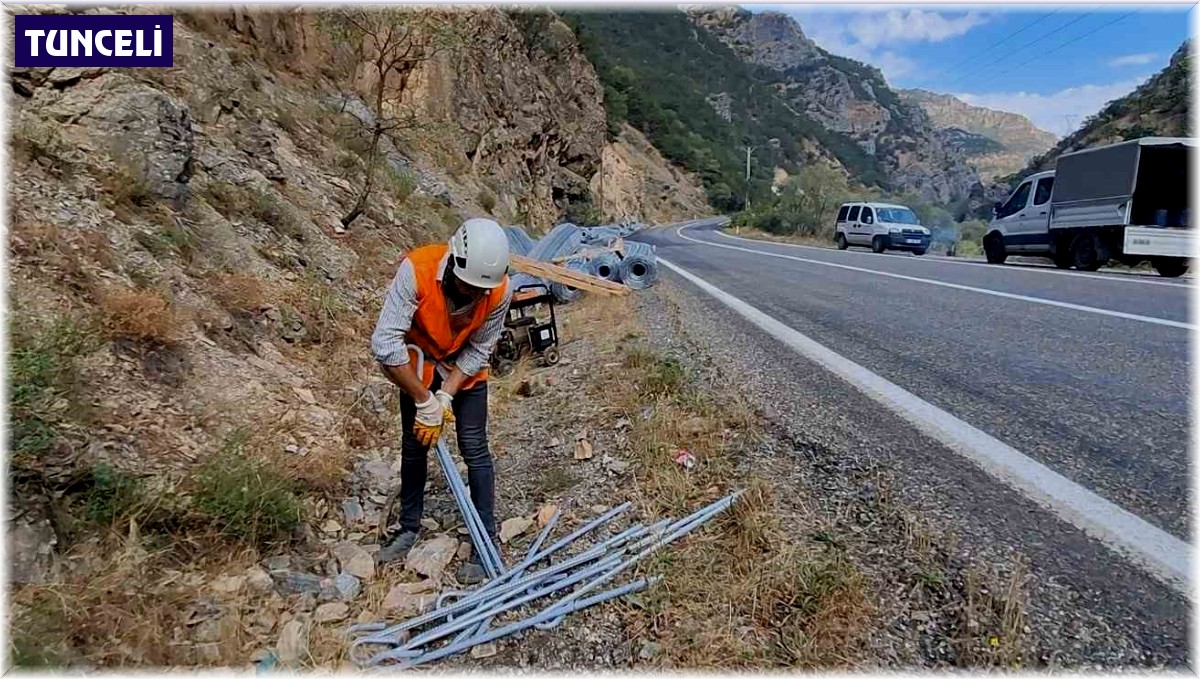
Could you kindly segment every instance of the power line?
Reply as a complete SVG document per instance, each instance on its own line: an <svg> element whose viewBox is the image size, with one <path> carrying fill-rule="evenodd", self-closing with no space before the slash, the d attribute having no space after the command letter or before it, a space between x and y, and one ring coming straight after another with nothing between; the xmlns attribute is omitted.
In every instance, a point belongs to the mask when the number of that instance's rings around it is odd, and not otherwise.
<svg viewBox="0 0 1200 679"><path fill-rule="evenodd" d="M947 86L952 85L969 77L977 74L995 65L1033 45L1042 41L1081 21L1097 11L1095 8L1086 13L1053 30L1052 31L1009 52L977 69L950 81Z"/></svg>
<svg viewBox="0 0 1200 679"><path fill-rule="evenodd" d="M999 40L993 43L965 61L960 63L948 71L945 71L938 75L948 76L968 65L979 58L985 55L995 47L1005 43L1053 15L1063 8L1059 7L1048 13L1035 19L1016 31L1003 37Z"/></svg>
<svg viewBox="0 0 1200 679"><path fill-rule="evenodd" d="M1013 70L1018 69L1035 61L1050 55L1070 45L1133 15L1136 12L1129 12L1073 39L1059 45L1051 50L1038 54L1026 61L1011 67L996 75L1003 75Z"/></svg>

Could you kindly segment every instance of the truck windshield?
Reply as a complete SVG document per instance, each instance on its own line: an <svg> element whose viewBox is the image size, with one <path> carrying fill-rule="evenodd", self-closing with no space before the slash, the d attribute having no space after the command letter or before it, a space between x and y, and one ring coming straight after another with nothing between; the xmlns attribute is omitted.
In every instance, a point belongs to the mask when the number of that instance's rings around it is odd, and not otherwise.
<svg viewBox="0 0 1200 679"><path fill-rule="evenodd" d="M904 208L877 208L878 217L880 222L920 225L919 219L911 210Z"/></svg>

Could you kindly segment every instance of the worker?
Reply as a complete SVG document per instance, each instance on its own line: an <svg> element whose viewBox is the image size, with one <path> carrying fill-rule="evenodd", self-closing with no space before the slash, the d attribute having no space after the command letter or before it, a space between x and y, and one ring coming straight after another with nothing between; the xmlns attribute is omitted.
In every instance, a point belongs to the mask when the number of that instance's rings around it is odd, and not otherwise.
<svg viewBox="0 0 1200 679"><path fill-rule="evenodd" d="M400 486L401 517L399 534L377 554L380 563L404 558L417 541L422 519L429 447L440 438L443 428L453 423L467 471L471 499L488 533L495 539L494 470L487 437L487 362L504 326L511 296L507 275L510 248L503 228L491 219L475 218L464 221L446 244L432 244L412 250L405 255L388 290L372 339L372 352L386 377L400 388L400 409L402 432ZM479 582L486 576L478 554L473 552L471 559L460 566L456 578L465 585ZM416 374L415 353L407 348L410 343L424 351L424 375Z"/></svg>

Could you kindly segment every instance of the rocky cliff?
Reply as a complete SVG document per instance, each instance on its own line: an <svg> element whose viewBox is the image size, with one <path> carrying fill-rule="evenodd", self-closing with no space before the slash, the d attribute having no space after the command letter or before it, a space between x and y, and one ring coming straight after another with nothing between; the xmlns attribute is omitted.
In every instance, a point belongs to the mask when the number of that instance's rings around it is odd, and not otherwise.
<svg viewBox="0 0 1200 679"><path fill-rule="evenodd" d="M1027 174L1053 168L1057 157L1064 153L1146 136L1190 136L1193 132L1190 119L1190 109L1192 46L1190 40L1178 48L1165 68L1131 93L1108 104L1099 112L1086 120L1079 129L1061 140L1050 150L1036 157L1021 171L1007 178L1005 184L1013 184Z"/></svg>
<svg viewBox="0 0 1200 679"><path fill-rule="evenodd" d="M745 61L761 68L791 106L823 124L828 129L849 136L878 161L885 173L888 187L896 191L912 191L931 201L945 204L963 197L979 182L976 172L966 163L963 152L944 139L921 108L908 104L889 87L878 69L825 52L810 39L790 16L774 12L753 13L737 7L713 8L692 7L687 12L696 25L714 34Z"/></svg>
<svg viewBox="0 0 1200 679"><path fill-rule="evenodd" d="M361 532L342 531L344 488L366 468L390 474L395 433L394 391L379 374L367 348L382 296L401 254L415 245L444 239L465 217L490 214L541 229L583 201L620 216L681 218L696 206L686 200L694 181L670 168L634 134L607 141L598 80L566 27L549 14L515 16L494 10L453 13L471 39L417 67L396 97L421 123L383 140L378 178L364 213L342 234L337 228L363 184L368 153L363 134L370 74L313 10L181 12L175 16L175 67L168 69L10 69L9 161L10 489L19 509L8 529L15 582L36 585L13 593L23 643L37 642L62 663L83 658L89 665L244 664L246 633L271 647L279 629L223 626L241 614L211 600L206 571L259 560L254 550L281 535L322 573L333 539L358 540L381 521L384 500L366 495L355 513ZM73 592L69 610L45 600L39 582ZM130 572L142 576L119 595L89 585L105 577L128 584Z"/></svg>
<svg viewBox="0 0 1200 679"><path fill-rule="evenodd" d="M961 150L984 181L1009 174L1023 167L1030 159L1052 147L1058 140L1056 135L1038 128L1027 118L1018 114L970 105L950 95L940 94L918 89L897 90L902 100L911 105L921 108L948 144Z"/></svg>

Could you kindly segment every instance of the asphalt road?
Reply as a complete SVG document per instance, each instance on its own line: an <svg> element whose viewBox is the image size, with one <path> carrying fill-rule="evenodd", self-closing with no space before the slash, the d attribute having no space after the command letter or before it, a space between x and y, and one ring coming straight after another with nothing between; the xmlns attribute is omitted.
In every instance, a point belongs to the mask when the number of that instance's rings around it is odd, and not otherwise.
<svg viewBox="0 0 1200 679"><path fill-rule="evenodd" d="M1188 329L1100 313L1106 311L1186 324L1188 285L1132 278L1121 274L1084 275L1039 269L946 262L935 257L805 248L722 236L709 221L682 230L686 241L673 229L654 230L643 239L658 245L658 254L826 346L1182 539L1190 535L1188 432ZM760 256L753 251L774 252L809 261ZM1085 309L1047 305L1044 301L1077 305ZM1020 297L1000 297L980 291L993 291Z"/></svg>
<svg viewBox="0 0 1200 679"><path fill-rule="evenodd" d="M939 257L829 250L731 238L704 221L643 232L637 239L656 244L659 256L1003 443L1184 542L1190 536L1188 344L1191 332L1187 306L1190 282L1120 274L1087 274L1029 267L960 263ZM1183 647L1186 602L1128 562L951 453L911 453L906 461L918 486L924 474L943 496L938 501L967 524L987 515L992 524L980 539L998 541L1030 554L1041 571L1092 600L1111 622L1123 617L1147 647ZM733 319L719 303L704 305L713 322L745 336L756 372L778 374L765 380L808 386L814 367L741 318ZM875 432L886 418L866 399L848 397L842 387L827 386L824 401L845 423ZM920 451L910 431L895 431L894 448ZM695 290L694 284L664 270L682 286Z"/></svg>

